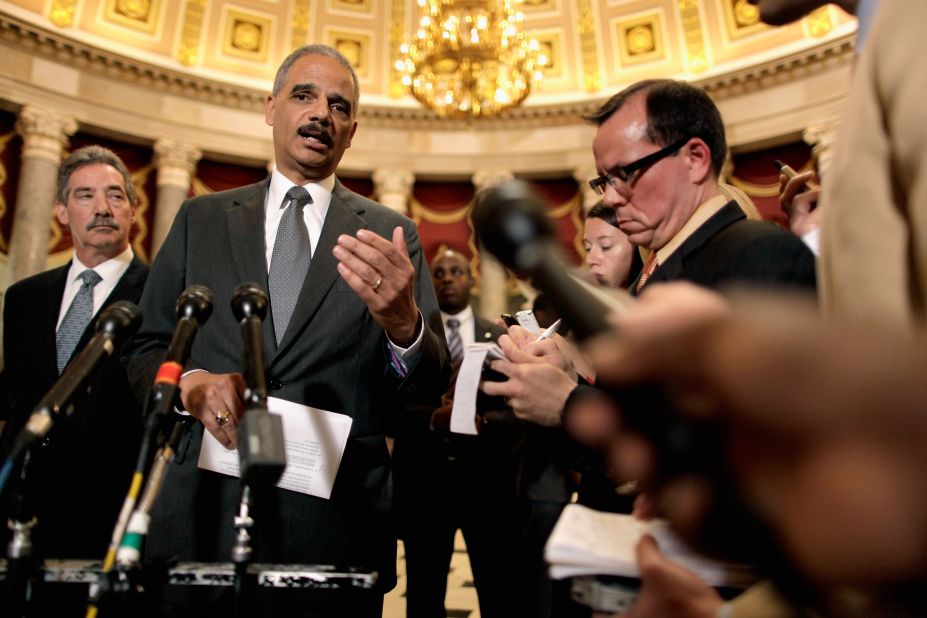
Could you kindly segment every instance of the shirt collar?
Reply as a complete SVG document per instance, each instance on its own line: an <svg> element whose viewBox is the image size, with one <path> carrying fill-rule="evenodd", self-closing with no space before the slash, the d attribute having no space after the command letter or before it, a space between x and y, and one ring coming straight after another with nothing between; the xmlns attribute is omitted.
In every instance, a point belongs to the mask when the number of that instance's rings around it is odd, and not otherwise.
<svg viewBox="0 0 927 618"><path fill-rule="evenodd" d="M313 182L302 185L309 192L314 204L322 211L327 210L335 185L335 176L332 174L318 182ZM275 165L272 171L270 185L268 191L268 199L267 204L281 206L287 192L296 184L281 173Z"/></svg>
<svg viewBox="0 0 927 618"><path fill-rule="evenodd" d="M457 319L462 324L471 321L473 321L474 317L472 306L468 305L465 308L456 314L451 314L441 311L442 321L446 326L447 320L451 318Z"/></svg>
<svg viewBox="0 0 927 618"><path fill-rule="evenodd" d="M670 241L657 251L657 265L663 264L680 246L706 222L726 205L729 200L722 195L718 195L699 205L687 221ZM651 252L641 251L645 263Z"/></svg>
<svg viewBox="0 0 927 618"><path fill-rule="evenodd" d="M126 272L134 257L134 253L129 245L122 253L92 268L104 281L108 282L118 280ZM90 268L82 263L74 252L70 269L68 275L68 281L74 282L82 272Z"/></svg>

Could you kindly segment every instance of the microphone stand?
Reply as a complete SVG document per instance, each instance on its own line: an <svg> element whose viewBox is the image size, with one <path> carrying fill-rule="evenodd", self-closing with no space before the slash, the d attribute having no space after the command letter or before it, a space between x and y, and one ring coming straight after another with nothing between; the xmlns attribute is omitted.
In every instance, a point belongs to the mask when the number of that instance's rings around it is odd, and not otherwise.
<svg viewBox="0 0 927 618"><path fill-rule="evenodd" d="M30 494L32 490L29 473L33 458L33 446L48 435L61 411L69 413L72 399L103 359L113 355L123 342L137 331L141 320L140 312L137 306L127 301L119 301L105 308L97 318L95 335L80 353L73 359L60 377L38 404L15 441L5 466L15 467L19 457L23 458L16 480L8 526L13 533L7 549L9 576L7 605L13 609L13 615L24 615L30 596L30 583L34 567L32 531L38 523L31 504Z"/></svg>
<svg viewBox="0 0 927 618"><path fill-rule="evenodd" d="M253 283L245 283L237 287L231 302L233 312L240 324L243 343L243 360L246 389L244 398L245 412L238 430L238 444L240 463L241 493L239 508L234 520L236 535L230 557L235 567L235 616L248 616L253 594L249 587L248 566L252 559L251 531L255 525L253 514L255 485L261 483L276 483L286 464L281 418L268 413L262 326L267 309L267 297L263 290Z"/></svg>
<svg viewBox="0 0 927 618"><path fill-rule="evenodd" d="M28 497L29 485L27 481L27 473L31 460L31 453L26 451L16 479L17 485L12 502L10 517L7 524L12 533L7 549L7 573L6 599L4 605L10 616L25 616L28 601L31 596L31 583L34 573L35 563L33 554L32 531L37 524L37 519L32 511Z"/></svg>
<svg viewBox="0 0 927 618"><path fill-rule="evenodd" d="M203 286L194 285L187 288L178 298L176 306L178 321L164 361L161 365L150 393L145 428L131 484L115 526L99 578L98 589L92 593L88 602L86 618L95 618L101 603L107 594L114 592L127 593L133 591L132 574L139 568L142 543L147 534L150 511L159 490L163 475L187 424L182 421L175 422L169 439L164 430L173 413L174 402L179 392L178 385L198 327L210 318L212 311L213 296L211 290ZM147 483L141 504L136 510L136 502L147 476ZM112 569L119 567L114 574Z"/></svg>

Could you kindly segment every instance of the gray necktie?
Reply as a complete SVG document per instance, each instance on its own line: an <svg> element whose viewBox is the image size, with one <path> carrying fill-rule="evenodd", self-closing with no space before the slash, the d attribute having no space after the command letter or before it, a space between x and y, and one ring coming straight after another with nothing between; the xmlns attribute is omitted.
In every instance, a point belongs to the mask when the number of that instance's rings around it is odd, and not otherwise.
<svg viewBox="0 0 927 618"><path fill-rule="evenodd" d="M295 186L288 191L281 207L286 206L278 228L273 249L268 280L273 321L276 341L279 346L291 318L310 263L311 255L311 244L306 225L303 218L303 208L313 200L305 187Z"/></svg>
<svg viewBox="0 0 927 618"><path fill-rule="evenodd" d="M459 367L463 361L464 355L463 342L459 331L460 321L454 318L448 318L447 325L449 330L448 341L448 346L453 367Z"/></svg>
<svg viewBox="0 0 927 618"><path fill-rule="evenodd" d="M82 284L70 305L56 333L57 361L58 372L61 373L72 355L82 335L91 321L93 314L93 289L103 278L93 270L87 269L78 276L82 279Z"/></svg>

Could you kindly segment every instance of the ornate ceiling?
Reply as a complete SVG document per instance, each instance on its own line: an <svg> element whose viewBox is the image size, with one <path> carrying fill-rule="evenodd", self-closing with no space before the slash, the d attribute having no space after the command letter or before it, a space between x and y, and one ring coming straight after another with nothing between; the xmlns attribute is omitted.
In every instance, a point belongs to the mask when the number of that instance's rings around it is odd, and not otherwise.
<svg viewBox="0 0 927 618"><path fill-rule="evenodd" d="M361 82L362 114L412 118L430 118L403 89L393 67L399 46L415 28L419 14L415 0L0 0L0 13L124 60L213 84L225 84L243 100L238 107L259 109L279 61L292 49L307 42L323 42L339 49L355 64ZM774 30L758 22L756 9L744 0L524 0L520 6L528 32L538 40L550 60L541 88L528 99L527 108L557 109L600 100L637 79L668 76L705 82L844 37L855 29L855 21L834 6L823 7L798 23Z"/></svg>

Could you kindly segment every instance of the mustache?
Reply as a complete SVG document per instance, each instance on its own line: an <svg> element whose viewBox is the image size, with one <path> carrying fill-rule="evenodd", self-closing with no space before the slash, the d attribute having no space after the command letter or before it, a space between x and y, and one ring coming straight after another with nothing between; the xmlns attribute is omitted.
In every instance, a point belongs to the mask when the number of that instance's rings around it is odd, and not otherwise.
<svg viewBox="0 0 927 618"><path fill-rule="evenodd" d="M117 231L121 228L112 216L106 215L96 215L86 224L86 230L89 231L95 228L104 227L110 228Z"/></svg>
<svg viewBox="0 0 927 618"><path fill-rule="evenodd" d="M297 130L297 132L300 136L305 138L310 137L317 139L326 145L330 147L333 145L333 140L328 129L318 122L311 122L301 126Z"/></svg>

